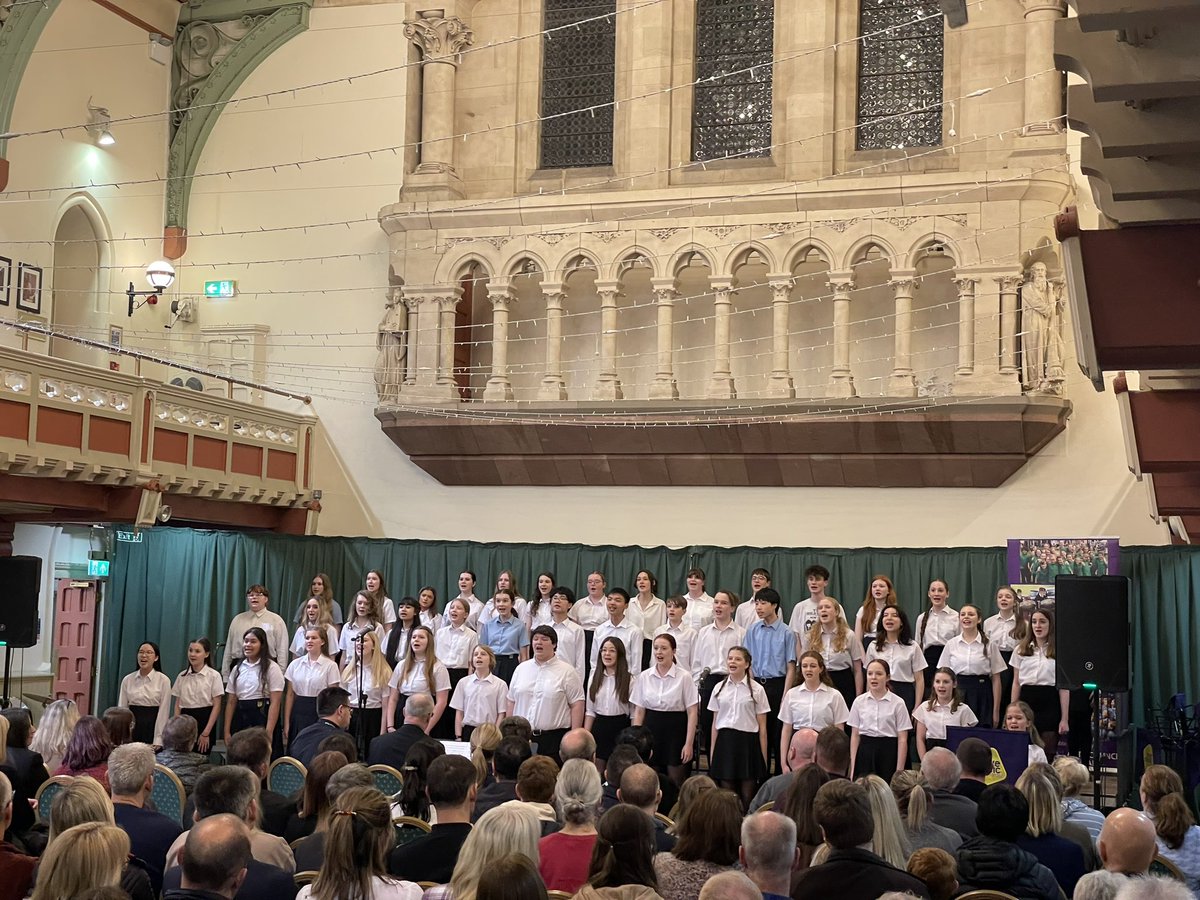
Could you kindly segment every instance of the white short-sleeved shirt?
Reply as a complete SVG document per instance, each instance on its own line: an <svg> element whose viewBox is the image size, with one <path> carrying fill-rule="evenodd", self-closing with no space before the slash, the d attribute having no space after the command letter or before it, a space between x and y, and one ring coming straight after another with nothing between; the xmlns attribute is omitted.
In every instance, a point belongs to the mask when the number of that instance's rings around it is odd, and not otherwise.
<svg viewBox="0 0 1200 900"><path fill-rule="evenodd" d="M355 623L346 623L343 627L337 646L344 655L343 661L353 656L355 640L359 634L369 631L373 631L377 640L377 650L382 651L385 637L385 631L382 623L373 626L369 624L359 625Z"/></svg>
<svg viewBox="0 0 1200 900"><path fill-rule="evenodd" d="M363 667L362 672L362 689L366 696L365 709L381 709L390 691L386 681L377 685L373 673L369 667ZM359 708L359 689L358 666L353 666L348 677L343 674L341 684L350 694L349 705L354 708Z"/></svg>
<svg viewBox="0 0 1200 900"><path fill-rule="evenodd" d="M438 659L448 668L472 669L472 656L478 645L478 635L465 624L457 626L447 623L435 633L435 648Z"/></svg>
<svg viewBox="0 0 1200 900"><path fill-rule="evenodd" d="M834 650L834 642L836 638L836 631L828 631L823 628L821 632L821 654L829 671L839 671L851 668L854 663L862 659L863 655L862 643L856 639L852 632L846 635L846 649L841 651ZM808 643L806 639L803 646L808 650Z"/></svg>
<svg viewBox="0 0 1200 900"><path fill-rule="evenodd" d="M179 675L176 679L172 693L179 700L181 708L199 708L211 706L225 694L225 688L219 672L206 665L198 672L193 671L190 667Z"/></svg>
<svg viewBox="0 0 1200 900"><path fill-rule="evenodd" d="M685 595L688 606L684 611L681 621L685 625L697 631L714 621L713 608L714 598L706 592L695 598Z"/></svg>
<svg viewBox="0 0 1200 900"><path fill-rule="evenodd" d="M485 678L481 678L474 672L460 680L455 687L449 704L451 708L463 711L463 724L475 727L490 722L495 724L506 709L508 686L495 674L489 673Z"/></svg>
<svg viewBox="0 0 1200 900"><path fill-rule="evenodd" d="M293 655L298 656L306 655L305 644L305 636L309 626L303 623L296 631L289 649ZM337 629L330 625L325 626L328 652L333 655L339 652L340 647Z"/></svg>
<svg viewBox="0 0 1200 900"><path fill-rule="evenodd" d="M905 644L898 642L885 642L882 650L878 649L876 640L872 640L868 645L862 661L865 668L872 660L880 659L888 663L891 681L903 683L911 683L915 681L915 673L928 669L928 664L920 648L915 641Z"/></svg>
<svg viewBox="0 0 1200 900"><path fill-rule="evenodd" d="M556 656L564 661L577 671L582 679L585 670L586 656L586 640L583 628L577 623L568 619L562 622L552 622L550 626L554 629L558 638L558 642L556 646Z"/></svg>
<svg viewBox="0 0 1200 900"><path fill-rule="evenodd" d="M384 597L380 610L384 627L397 621L397 616L394 601L388 597Z"/></svg>
<svg viewBox="0 0 1200 900"><path fill-rule="evenodd" d="M793 609L789 621L789 629L802 637L806 636L818 617L817 602L810 597L799 602Z"/></svg>
<svg viewBox="0 0 1200 900"><path fill-rule="evenodd" d="M620 625L613 625L609 620L595 628L590 657L590 663L593 671L597 665L600 644L608 637L615 637L621 640L626 650L626 661L631 674L636 675L641 669L642 646L645 639L642 627L626 618Z"/></svg>
<svg viewBox="0 0 1200 900"><path fill-rule="evenodd" d="M656 596L652 596L649 606L643 608L639 599L635 596L631 601L629 605L630 610L640 618L644 637L649 640L654 636L655 630L666 622L666 605L664 601Z"/></svg>
<svg viewBox="0 0 1200 900"><path fill-rule="evenodd" d="M960 633L949 640L945 645L939 660L938 668L948 667L958 675L970 675L975 676L997 674L1004 671L1006 667L1000 655L997 645L989 641L985 649L982 637L978 635L973 641L967 642Z"/></svg>
<svg viewBox="0 0 1200 900"><path fill-rule="evenodd" d="M419 610L418 617L420 624L424 625L435 633L444 626L445 620L442 614L429 610Z"/></svg>
<svg viewBox="0 0 1200 900"><path fill-rule="evenodd" d="M525 717L535 731L553 730L571 727L571 706L585 698L580 674L572 667L556 656L543 663L533 658L518 665L510 681L507 700L513 703L513 714Z"/></svg>
<svg viewBox="0 0 1200 900"><path fill-rule="evenodd" d="M531 600L529 610L528 622L530 630L541 625L550 625L553 620L553 615L551 606L551 602L549 598L542 598L538 605L536 612L533 611L533 604Z"/></svg>
<svg viewBox="0 0 1200 900"><path fill-rule="evenodd" d="M602 597L599 602L593 602L590 596L585 595L574 603L568 615L570 619L578 623L584 630L593 631L600 625L609 620L609 615L607 609L607 597Z"/></svg>
<svg viewBox="0 0 1200 900"><path fill-rule="evenodd" d="M987 618L983 623L983 629L991 643L995 643L1002 652L1015 650L1018 640L1011 635L1016 623L1015 613L1011 618L1003 619L998 613Z"/></svg>
<svg viewBox="0 0 1200 900"><path fill-rule="evenodd" d="M717 684L706 708L714 713L714 724L717 730L730 729L746 732L758 732L758 715L770 713L770 704L763 687L750 679L743 677L741 681L726 680Z"/></svg>
<svg viewBox="0 0 1200 900"><path fill-rule="evenodd" d="M446 667L439 661L435 661L433 668L434 685L429 685L425 672L424 661L416 660L411 670L405 678L403 673L404 665L398 665L389 682L389 687L405 696L410 696L417 693L428 693L436 699L436 695L443 691L449 691L450 685L450 679Z"/></svg>
<svg viewBox="0 0 1200 900"><path fill-rule="evenodd" d="M163 672L152 669L146 676L141 675L140 670L132 672L124 677L120 685L118 705L123 706L156 707L158 711L154 731L153 743L161 747L163 730L170 715L170 702L172 694L172 688L170 680Z"/></svg>
<svg viewBox="0 0 1200 900"><path fill-rule="evenodd" d="M848 720L849 712L844 699L839 691L825 684L819 684L816 690L810 690L802 684L789 690L783 697L778 715L780 721L790 725L795 729L810 728L817 731L829 725L842 725Z"/></svg>
<svg viewBox="0 0 1200 900"><path fill-rule="evenodd" d="M1020 684L1024 686L1056 686L1056 660L1045 655L1044 649L1034 644L1032 655L1026 656L1014 652L1010 659L1010 665L1018 673Z"/></svg>
<svg viewBox="0 0 1200 900"><path fill-rule="evenodd" d="M332 659L323 655L314 661L306 655L291 662L286 669L285 676L286 680L291 683L295 694L302 697L316 697L322 689L332 686L339 686L341 682L340 672Z"/></svg>
<svg viewBox="0 0 1200 900"><path fill-rule="evenodd" d="M692 661L692 672L697 678L705 667L710 668L710 674L727 674L727 654L732 647L741 645L744 640L745 629L733 622L721 629L714 621L698 631L693 644Z"/></svg>
<svg viewBox="0 0 1200 900"><path fill-rule="evenodd" d="M912 726L909 714L903 700L895 694L889 691L881 698L877 699L868 692L859 695L854 702L847 721L854 728L858 728L862 736L873 737L896 737L903 731L911 730Z"/></svg>
<svg viewBox="0 0 1200 900"><path fill-rule="evenodd" d="M686 625L676 628L669 624L665 624L656 629L654 637L666 633L672 635L676 642L675 661L684 671L691 672L691 664L693 652L693 647L696 634L695 630Z"/></svg>
<svg viewBox="0 0 1200 900"><path fill-rule="evenodd" d="M877 633L879 623L884 607L889 604L885 601L876 602L876 607L874 615L871 622L867 623L863 622L863 617L865 610L865 606L860 606L856 613L855 617L854 626L856 631L861 628L864 636L866 636Z"/></svg>
<svg viewBox="0 0 1200 900"><path fill-rule="evenodd" d="M737 625L745 630L749 628L758 618L753 596L740 602L734 611L733 620Z"/></svg>
<svg viewBox="0 0 1200 900"><path fill-rule="evenodd" d="M237 700L254 700L269 699L270 694L284 691L284 674L276 662L268 661L265 690L261 684L260 666L243 660L231 672L227 681L226 694L236 694Z"/></svg>
<svg viewBox="0 0 1200 900"><path fill-rule="evenodd" d="M699 704L699 694L695 683L686 670L675 664L664 674L659 672L657 665L639 674L633 684L630 701L632 705L647 710L659 712L672 712L685 711L691 706Z"/></svg>
<svg viewBox="0 0 1200 900"><path fill-rule="evenodd" d="M946 726L959 726L970 727L978 724L977 717L967 704L961 702L953 712L949 704L944 705L935 703L934 709L930 711L928 702L918 703L911 717L925 726L927 739L943 740L947 737Z"/></svg>
<svg viewBox="0 0 1200 900"><path fill-rule="evenodd" d="M923 649L933 646L942 646L953 637L960 633L961 628L957 611L947 605L940 611L927 611L917 617L914 636L920 636L923 621L928 617L929 622L921 642Z"/></svg>
<svg viewBox="0 0 1200 900"><path fill-rule="evenodd" d="M597 692L594 700L592 699L590 685L586 691L585 716L617 716L630 714L630 702L622 703L617 692L617 680L615 675L603 674L601 685Z"/></svg>

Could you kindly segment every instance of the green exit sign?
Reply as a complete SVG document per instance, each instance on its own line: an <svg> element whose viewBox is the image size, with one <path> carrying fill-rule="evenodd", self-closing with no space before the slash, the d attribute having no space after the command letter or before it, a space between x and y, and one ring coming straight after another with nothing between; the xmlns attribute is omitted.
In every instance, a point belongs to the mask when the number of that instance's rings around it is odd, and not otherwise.
<svg viewBox="0 0 1200 900"><path fill-rule="evenodd" d="M213 280L204 282L204 296L207 298L232 298L236 296L236 281L232 280Z"/></svg>
<svg viewBox="0 0 1200 900"><path fill-rule="evenodd" d="M110 560L92 559L88 561L88 577L107 578L110 574Z"/></svg>

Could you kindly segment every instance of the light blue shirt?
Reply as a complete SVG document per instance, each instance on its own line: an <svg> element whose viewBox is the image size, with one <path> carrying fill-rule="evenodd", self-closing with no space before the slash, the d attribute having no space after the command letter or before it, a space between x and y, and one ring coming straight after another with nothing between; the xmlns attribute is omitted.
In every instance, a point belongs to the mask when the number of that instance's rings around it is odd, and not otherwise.
<svg viewBox="0 0 1200 900"><path fill-rule="evenodd" d="M786 676L788 669L788 665L795 662L795 635L779 617L773 624L767 625L763 619L756 620L747 630L743 644L752 656L752 674L757 678L769 678Z"/></svg>
<svg viewBox="0 0 1200 900"><path fill-rule="evenodd" d="M488 647L498 656L518 655L521 648L529 646L530 640L524 625L516 616L510 616L506 622L497 617L489 620L481 627L479 634L479 643Z"/></svg>

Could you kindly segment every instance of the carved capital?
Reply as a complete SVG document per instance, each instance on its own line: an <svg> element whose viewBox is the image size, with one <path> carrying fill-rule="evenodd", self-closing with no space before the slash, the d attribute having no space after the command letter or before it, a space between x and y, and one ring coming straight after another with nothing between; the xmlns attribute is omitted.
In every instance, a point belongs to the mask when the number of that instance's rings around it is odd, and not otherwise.
<svg viewBox="0 0 1200 900"><path fill-rule="evenodd" d="M1010 274L1012 275L998 276L994 278L998 285L1001 294L1012 293L1016 293L1019 287L1025 280L1023 274Z"/></svg>
<svg viewBox="0 0 1200 900"><path fill-rule="evenodd" d="M977 285L980 279L976 277L964 276L956 276L953 281L960 297L965 296L973 296Z"/></svg>
<svg viewBox="0 0 1200 900"><path fill-rule="evenodd" d="M1022 0L1022 5L1024 9L1024 16L1028 17L1032 14L1043 11L1052 13L1057 17L1065 17L1067 10L1067 5L1066 0Z"/></svg>
<svg viewBox="0 0 1200 900"><path fill-rule="evenodd" d="M826 283L826 287L832 292L835 300L842 299L849 299L849 294L855 289L855 282L850 278L837 278L831 280Z"/></svg>
<svg viewBox="0 0 1200 900"><path fill-rule="evenodd" d="M915 278L897 278L891 280L889 284L893 287L895 298L911 298L915 288Z"/></svg>
<svg viewBox="0 0 1200 900"><path fill-rule="evenodd" d="M407 21L404 26L405 37L420 48L426 61L433 61L454 63L454 58L474 43L473 31L457 16L445 18L438 13L430 11L413 20Z"/></svg>
<svg viewBox="0 0 1200 900"><path fill-rule="evenodd" d="M771 278L768 282L772 292L773 302L786 302L790 297L790 293L793 286L793 279L789 277L784 278Z"/></svg>
<svg viewBox="0 0 1200 900"><path fill-rule="evenodd" d="M547 311L555 310L560 312L564 307L565 299L567 295L565 290L558 289L554 290L547 290L543 289L543 295L545 304Z"/></svg>

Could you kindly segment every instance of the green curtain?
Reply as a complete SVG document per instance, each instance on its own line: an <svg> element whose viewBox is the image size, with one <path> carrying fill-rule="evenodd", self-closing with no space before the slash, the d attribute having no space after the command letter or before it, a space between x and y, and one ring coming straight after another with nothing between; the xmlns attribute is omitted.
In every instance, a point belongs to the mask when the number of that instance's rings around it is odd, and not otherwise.
<svg viewBox="0 0 1200 900"><path fill-rule="evenodd" d="M272 608L290 622L317 571L328 574L344 610L369 568L382 570L390 597L415 596L423 585L433 585L441 602L457 593L458 573L469 568L479 576L478 595L489 596L500 569L511 569L524 596L532 593L538 572L549 571L579 594L590 571L605 572L610 586L632 587L635 573L644 567L657 576L659 597L682 592L687 570L694 565L706 570L708 592L726 589L745 597L752 568L767 568L785 601L785 614L807 594L803 570L817 562L832 572L828 593L842 601L848 617L853 617L874 574L887 574L894 582L900 602L913 620L924 607L928 581L937 577L949 582L952 605L975 602L986 616L994 612L995 587L1006 582L1004 548L856 549L715 547L663 548L304 537L159 527L140 532L140 543L118 542L104 602L100 708L114 701L121 676L134 668L137 645L149 637L160 644L164 671L172 676L186 666L186 643L201 634L222 641L231 618L244 608L245 587L259 581L270 587ZM1163 707L1172 695L1183 690L1193 702L1200 698L1200 671L1194 648L1200 629L1193 599L1200 585L1200 548L1130 547L1121 549L1121 573L1130 576L1135 721L1144 722L1147 707Z"/></svg>

